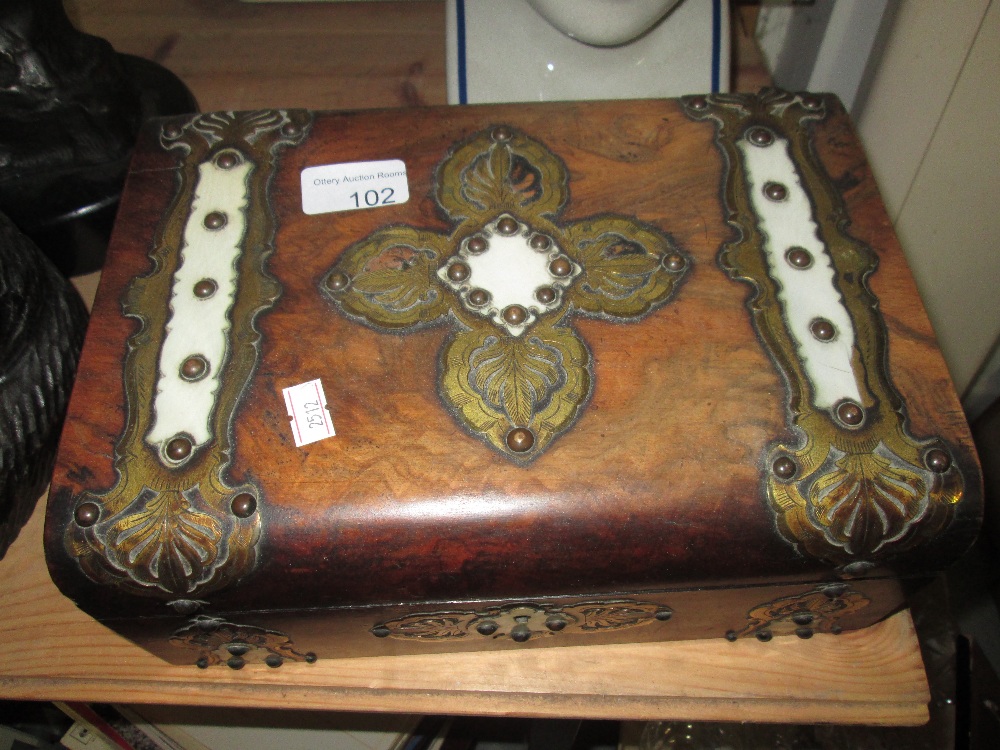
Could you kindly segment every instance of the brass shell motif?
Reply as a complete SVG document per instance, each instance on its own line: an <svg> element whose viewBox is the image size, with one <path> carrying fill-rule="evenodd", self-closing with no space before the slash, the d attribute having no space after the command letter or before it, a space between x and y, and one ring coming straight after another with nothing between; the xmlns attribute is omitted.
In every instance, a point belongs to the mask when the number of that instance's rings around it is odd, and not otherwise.
<svg viewBox="0 0 1000 750"><path fill-rule="evenodd" d="M589 602L572 605L554 605L544 606L532 603L525 603L466 611L445 611L415 614L381 623L370 629L374 636L423 641L436 641L469 638L510 639L516 642L525 642L533 638L549 637L559 634L585 634L636 627L670 619L673 610L665 606L650 602L630 600L610 600Z"/></svg>
<svg viewBox="0 0 1000 750"><path fill-rule="evenodd" d="M438 168L435 197L440 208L454 223L449 235L403 226L386 226L348 248L323 278L319 289L345 315L379 331L409 332L435 323L453 326L440 355L439 394L448 409L468 431L514 463L530 463L574 423L593 389L591 353L570 322L574 314L621 322L636 321L667 302L691 266L685 255L660 230L625 215L603 215L572 222L559 222L560 214L570 198L566 166L542 144L511 127L499 126L480 132L456 146ZM514 303L500 300L482 263L493 253L516 252L533 270L535 282Z"/></svg>
<svg viewBox="0 0 1000 750"><path fill-rule="evenodd" d="M964 491L964 480L954 461L927 458L951 455L941 440L915 437L908 432L906 407L889 378L886 327L867 281L878 265L874 251L846 234L847 215L842 199L811 149L809 123L823 118L831 100L768 90L757 96L721 95L685 100L688 116L717 123L717 143L726 160L724 195L729 223L739 231L739 239L724 246L718 260L732 278L749 283L753 291L748 303L758 335L789 386L789 427L799 439L795 444L774 444L764 458L766 492L782 534L805 553L843 567L849 573L861 572L936 534L948 524ZM828 268L854 343L847 366L861 400L847 399L825 406L816 397L818 385L801 353L802 344L793 334L780 283L775 279L777 261L799 269ZM792 188L801 189L815 226L808 239L817 242L822 258L797 246L772 249L780 261L767 258L768 237L750 191L755 189L746 160L756 150L783 148L796 173L782 200L790 197ZM826 325L817 332L814 320L811 337L823 342L840 342L843 332Z"/></svg>
<svg viewBox="0 0 1000 750"><path fill-rule="evenodd" d="M117 485L105 492L84 492L73 505L84 509L68 527L64 543L88 577L141 594L165 599L189 599L220 588L241 578L254 567L261 530L259 513L234 513L233 500L246 495L254 500L254 509L263 499L252 485L231 486L226 475L232 451L232 425L245 389L258 362L260 336L253 322L276 302L281 286L266 271L266 261L273 249L275 223L267 194L280 149L302 141L310 116L304 112L262 111L200 115L182 123L171 122L161 130L161 146L182 155L177 193L158 230L151 256L153 272L132 281L124 300L125 314L139 320L142 328L128 340L125 363L127 422L114 450ZM167 376L203 385L206 377L187 379L176 369L164 375L161 356L173 310L171 293L176 294L186 251L193 246L200 214L198 186L209 169L236 176L246 216L254 216L232 240L233 278L225 284L212 279L196 279L183 288L195 305L219 304L223 286L228 288L228 331L219 335L223 352L211 369L219 384L200 419L205 426L203 438L183 433L158 443L149 438L157 420L158 384ZM225 227L207 229L218 235Z"/></svg>

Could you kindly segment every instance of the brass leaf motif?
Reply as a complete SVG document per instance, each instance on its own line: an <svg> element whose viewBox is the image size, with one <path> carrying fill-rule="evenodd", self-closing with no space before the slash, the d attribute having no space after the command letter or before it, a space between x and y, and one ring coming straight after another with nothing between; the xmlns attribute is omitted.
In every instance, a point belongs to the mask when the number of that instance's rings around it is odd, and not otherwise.
<svg viewBox="0 0 1000 750"><path fill-rule="evenodd" d="M652 228L624 217L606 216L591 220L585 220L569 226L566 239L572 243L573 253L584 270L571 295L573 306L586 313L619 319L633 319L643 316L669 299L674 290L674 281L662 266L666 257L675 251L668 237Z"/></svg>
<svg viewBox="0 0 1000 750"><path fill-rule="evenodd" d="M506 414L512 424L527 425L536 411L550 401L552 393L562 382L562 358L556 348L544 345L539 338L501 340L491 335L482 346L473 351L470 359L472 387L483 396L489 405Z"/></svg>
<svg viewBox="0 0 1000 750"><path fill-rule="evenodd" d="M582 630L610 630L630 627L652 619L657 608L653 606L641 608L624 604L619 605L591 606L572 610L583 617Z"/></svg>
<svg viewBox="0 0 1000 750"><path fill-rule="evenodd" d="M810 488L809 501L815 507L818 520L827 528L829 533L851 554L861 556L872 555L884 542L894 540L905 531L910 520L917 516L927 488L919 476L893 467L888 459L876 454L850 454L836 461L837 470L820 477Z"/></svg>
<svg viewBox="0 0 1000 750"><path fill-rule="evenodd" d="M658 257L647 252L641 245L617 233L606 233L593 240L580 243L580 260L587 273L582 283L591 291L615 301L627 300L648 284L660 262Z"/></svg>
<svg viewBox="0 0 1000 750"><path fill-rule="evenodd" d="M466 615L458 614L454 615L442 615L411 620L400 623L394 633L401 637L429 640L440 640L452 638L461 638L468 635L467 627L470 618Z"/></svg>
<svg viewBox="0 0 1000 750"><path fill-rule="evenodd" d="M509 208L523 203L513 183L511 174L513 159L508 149L493 149L476 159L469 168L463 182L462 195L470 202L483 209L494 207Z"/></svg>
<svg viewBox="0 0 1000 750"><path fill-rule="evenodd" d="M431 288L428 281L431 271L431 255L428 251L415 249L409 260L396 266L363 272L354 281L357 291L368 298L375 306L383 308L393 314L405 314L420 305L432 304L437 294L437 290ZM391 249L396 250L398 246Z"/></svg>
<svg viewBox="0 0 1000 750"><path fill-rule="evenodd" d="M376 232L347 251L353 259L348 271L350 278L350 293L335 297L345 312L361 318L378 328L402 329L435 321L447 312L448 306L434 277L444 245L439 235L406 227L390 227ZM331 278L340 271L329 274L327 278Z"/></svg>

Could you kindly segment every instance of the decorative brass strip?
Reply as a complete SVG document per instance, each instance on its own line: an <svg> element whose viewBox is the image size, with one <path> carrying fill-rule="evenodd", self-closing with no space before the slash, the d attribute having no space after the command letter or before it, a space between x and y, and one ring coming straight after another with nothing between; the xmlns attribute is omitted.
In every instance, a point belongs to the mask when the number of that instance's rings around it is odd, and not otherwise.
<svg viewBox="0 0 1000 750"><path fill-rule="evenodd" d="M782 534L804 553L840 565L846 574L858 574L938 533L951 519L964 490L964 481L946 446L940 440L915 438L906 429L906 408L888 376L887 331L867 281L878 265L874 251L846 234L847 215L842 199L811 148L810 123L824 118L833 101L821 97L768 90L758 95L717 95L684 99L687 112L693 119L710 119L717 125L717 142L725 160L723 192L729 222L739 231L739 239L723 246L718 262L733 278L750 283L754 291L748 303L758 334L789 386L789 428L799 437L796 445L772 445L766 457L766 490ZM828 405L819 397L818 369L805 367L801 346L804 336L811 335L821 342L835 340L838 327L846 325L852 338L846 359L859 397ZM796 307L786 299L774 265L776 256L793 268L830 267L832 313L840 321L796 319ZM812 247L774 247L759 209L767 201L806 201L813 211L806 216L800 233ZM786 149L795 171L785 184L750 174L745 154L755 149Z"/></svg>
<svg viewBox="0 0 1000 750"><path fill-rule="evenodd" d="M467 638L511 639L517 642L525 642L533 638L548 637L560 634L584 635L645 625L658 621L665 622L672 617L673 611L668 607L649 602L629 600L609 600L582 603L574 605L556 605L542 606L530 603L491 607L479 610L445 611L415 614L378 624L369 631L378 638L389 637L408 640L437 641Z"/></svg>
<svg viewBox="0 0 1000 750"><path fill-rule="evenodd" d="M272 668L280 667L285 661L313 663L318 659L314 653L303 653L295 649L293 641L287 634L258 627L232 623L216 617L202 615L193 618L190 624L173 634L169 640L170 645L194 651L198 656L194 664L200 668L218 665L225 665L238 671L248 664L263 664Z"/></svg>
<svg viewBox="0 0 1000 750"><path fill-rule="evenodd" d="M233 583L253 568L261 529L259 506L264 499L252 484L231 486L226 475L233 449L232 424L260 355L260 337L254 321L277 301L281 286L265 270L277 229L268 193L280 149L303 141L311 116L301 110L203 114L184 122L170 121L161 128L161 146L179 154L179 188L156 236L150 275L134 279L124 298L124 313L141 321L141 329L128 340L124 363L127 424L115 447L116 486L105 492L84 492L78 499L64 542L91 579L164 600L194 598ZM224 308L212 337L211 353L200 347L172 358L165 345L170 325L197 318L198 304L217 304L221 297ZM191 412L164 414L161 424L201 424L204 430L180 428L177 436L155 433L157 397L166 378L178 389L202 389L204 398L171 403L170 410L187 409ZM227 226L239 228L218 246L231 257L219 268L212 267L214 233L224 233Z"/></svg>
<svg viewBox="0 0 1000 750"><path fill-rule="evenodd" d="M766 640L775 635L785 635L796 634L805 639L818 632L837 634L842 631L838 620L860 612L872 602L864 594L841 584L831 584L805 593L779 598L759 605L748 612L746 624L736 637L756 636L762 640Z"/></svg>
<svg viewBox="0 0 1000 750"><path fill-rule="evenodd" d="M465 429L515 463L526 464L538 457L553 440L572 426L590 396L593 381L591 353L570 322L574 314L621 322L636 321L667 302L690 268L690 260L659 230L628 216L604 215L573 222L558 221L569 198L568 175L563 163L542 144L504 124L476 134L456 146L438 168L436 197L439 206L454 224L448 235L402 226L385 227L346 249L326 275L320 289L343 314L377 330L407 332L438 323L452 326L440 356L439 391L443 402Z"/></svg>

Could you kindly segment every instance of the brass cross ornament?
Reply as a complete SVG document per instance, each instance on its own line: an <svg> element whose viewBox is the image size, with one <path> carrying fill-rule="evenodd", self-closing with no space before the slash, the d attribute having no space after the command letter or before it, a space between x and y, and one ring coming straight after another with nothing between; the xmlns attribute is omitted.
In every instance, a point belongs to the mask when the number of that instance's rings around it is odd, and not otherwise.
<svg viewBox="0 0 1000 750"><path fill-rule="evenodd" d="M347 316L379 331L408 332L437 323L453 326L440 355L439 393L448 408L468 431L511 460L522 465L536 459L554 439L572 426L592 392L594 377L590 352L570 321L575 314L621 323L638 320L668 301L691 266L689 258L661 231L630 216L606 214L571 222L558 221L569 198L567 169L544 145L507 125L488 128L456 146L438 168L435 200L453 225L450 235L404 226L386 226L346 249L336 264L324 275L320 290Z"/></svg>

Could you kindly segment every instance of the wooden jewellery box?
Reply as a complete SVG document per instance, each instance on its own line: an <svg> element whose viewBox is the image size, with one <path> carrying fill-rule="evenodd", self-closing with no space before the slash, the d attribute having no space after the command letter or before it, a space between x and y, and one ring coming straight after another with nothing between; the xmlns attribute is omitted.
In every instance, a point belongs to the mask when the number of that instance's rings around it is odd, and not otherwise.
<svg viewBox="0 0 1000 750"><path fill-rule="evenodd" d="M924 310L848 117L834 97L766 91L675 100L438 108L340 113L294 111L224 112L153 122L142 133L125 189L65 428L47 514L45 539L51 576L66 595L101 622L175 664L240 666L329 657L703 638L808 637L868 626L904 606L904 589L955 560L978 533L982 484L970 436Z"/></svg>

